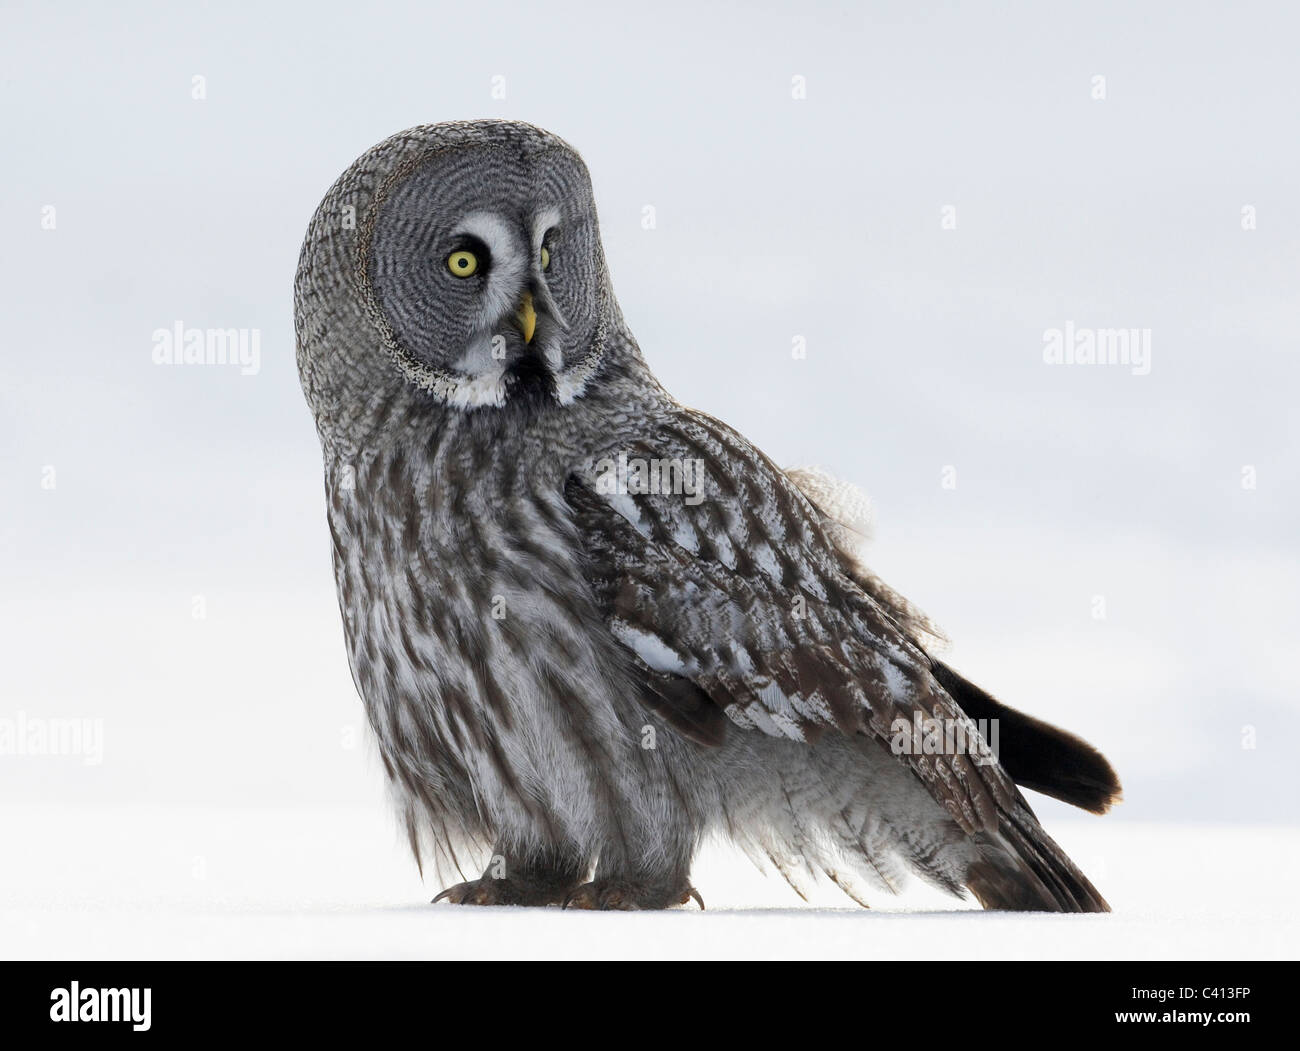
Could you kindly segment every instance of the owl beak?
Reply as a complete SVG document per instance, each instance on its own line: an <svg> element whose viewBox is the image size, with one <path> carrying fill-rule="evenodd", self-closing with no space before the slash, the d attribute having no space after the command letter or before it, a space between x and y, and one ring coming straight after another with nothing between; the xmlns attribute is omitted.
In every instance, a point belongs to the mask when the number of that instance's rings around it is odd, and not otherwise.
<svg viewBox="0 0 1300 1051"><path fill-rule="evenodd" d="M519 325L526 343L531 343L536 329L536 313L534 308L532 294L525 291L516 314L516 319Z"/></svg>

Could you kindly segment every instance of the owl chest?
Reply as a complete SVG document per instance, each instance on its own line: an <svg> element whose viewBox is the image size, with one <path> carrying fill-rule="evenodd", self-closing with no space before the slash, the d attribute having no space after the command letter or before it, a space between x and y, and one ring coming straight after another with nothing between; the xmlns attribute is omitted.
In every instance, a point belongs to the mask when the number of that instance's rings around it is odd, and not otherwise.
<svg viewBox="0 0 1300 1051"><path fill-rule="evenodd" d="M469 516L423 507L416 522L400 515L340 514L334 522L336 575L353 673L362 696L371 710L426 709L432 703L449 718L463 721L478 718L485 710L508 709L515 715L544 712L552 695L573 677L575 668L609 667L607 632L590 596L571 538L556 526L555 509L520 501L508 514L498 512Z"/></svg>

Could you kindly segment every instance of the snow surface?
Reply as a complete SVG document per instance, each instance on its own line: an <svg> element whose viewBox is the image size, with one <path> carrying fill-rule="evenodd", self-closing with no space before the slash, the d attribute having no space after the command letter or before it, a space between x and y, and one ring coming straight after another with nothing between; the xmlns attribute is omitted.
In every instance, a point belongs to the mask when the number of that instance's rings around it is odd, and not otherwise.
<svg viewBox="0 0 1300 1051"><path fill-rule="evenodd" d="M0 910L0 953L11 959L579 958L1178 959L1296 958L1300 932L1294 901L1294 873L1300 860L1300 829L1138 824L1111 818L1050 822L1052 833L1093 878L1116 910L1109 916L991 915L922 887L879 902L871 912L853 906L831 887L806 905L776 876L764 877L744 858L723 847L709 847L696 865L695 881L709 909L636 914L463 907L427 904L439 886L422 880L384 811L367 807L279 808L0 806L7 853Z"/></svg>

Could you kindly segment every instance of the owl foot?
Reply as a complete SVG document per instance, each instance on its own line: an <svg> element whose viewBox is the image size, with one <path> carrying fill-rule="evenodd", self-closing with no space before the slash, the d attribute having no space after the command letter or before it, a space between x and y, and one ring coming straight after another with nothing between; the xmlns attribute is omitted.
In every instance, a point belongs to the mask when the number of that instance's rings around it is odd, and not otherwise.
<svg viewBox="0 0 1300 1051"><path fill-rule="evenodd" d="M562 907L592 910L613 910L630 911L663 909L678 905L683 905L693 899L704 909L704 903L697 890L686 884L670 889L664 886L615 878L603 878L578 886L564 900Z"/></svg>
<svg viewBox="0 0 1300 1051"><path fill-rule="evenodd" d="M466 905L523 906L542 906L563 903L572 884L556 884L540 881L484 877L454 885L444 890L433 899L432 904L446 899L451 904Z"/></svg>

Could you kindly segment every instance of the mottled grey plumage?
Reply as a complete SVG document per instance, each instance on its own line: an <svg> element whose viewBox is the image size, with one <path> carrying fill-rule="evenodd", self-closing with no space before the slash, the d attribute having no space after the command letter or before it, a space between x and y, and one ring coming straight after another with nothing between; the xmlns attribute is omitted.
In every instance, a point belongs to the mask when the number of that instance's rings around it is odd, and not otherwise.
<svg viewBox="0 0 1300 1051"><path fill-rule="evenodd" d="M446 891L452 901L654 908L688 900L690 860L704 835L722 832L793 881L823 871L858 901L871 886L894 888L909 870L957 894L968 887L986 907L1094 911L1106 905L1039 825L1012 778L1100 812L1119 791L1106 760L1077 739L1002 706L926 653L928 623L859 564L851 532L811 475L786 475L725 424L678 405L652 377L621 317L604 262L587 171L577 153L553 135L522 123L483 121L422 126L368 150L331 188L310 224L295 283L299 371L322 441L333 557L351 665L416 855L456 864L493 857L484 876ZM1016 727L999 763L964 753L895 755L896 722L920 714L968 727L971 708ZM608 464L620 457L702 464L700 498L608 487ZM536 304L536 334L521 304Z"/></svg>

